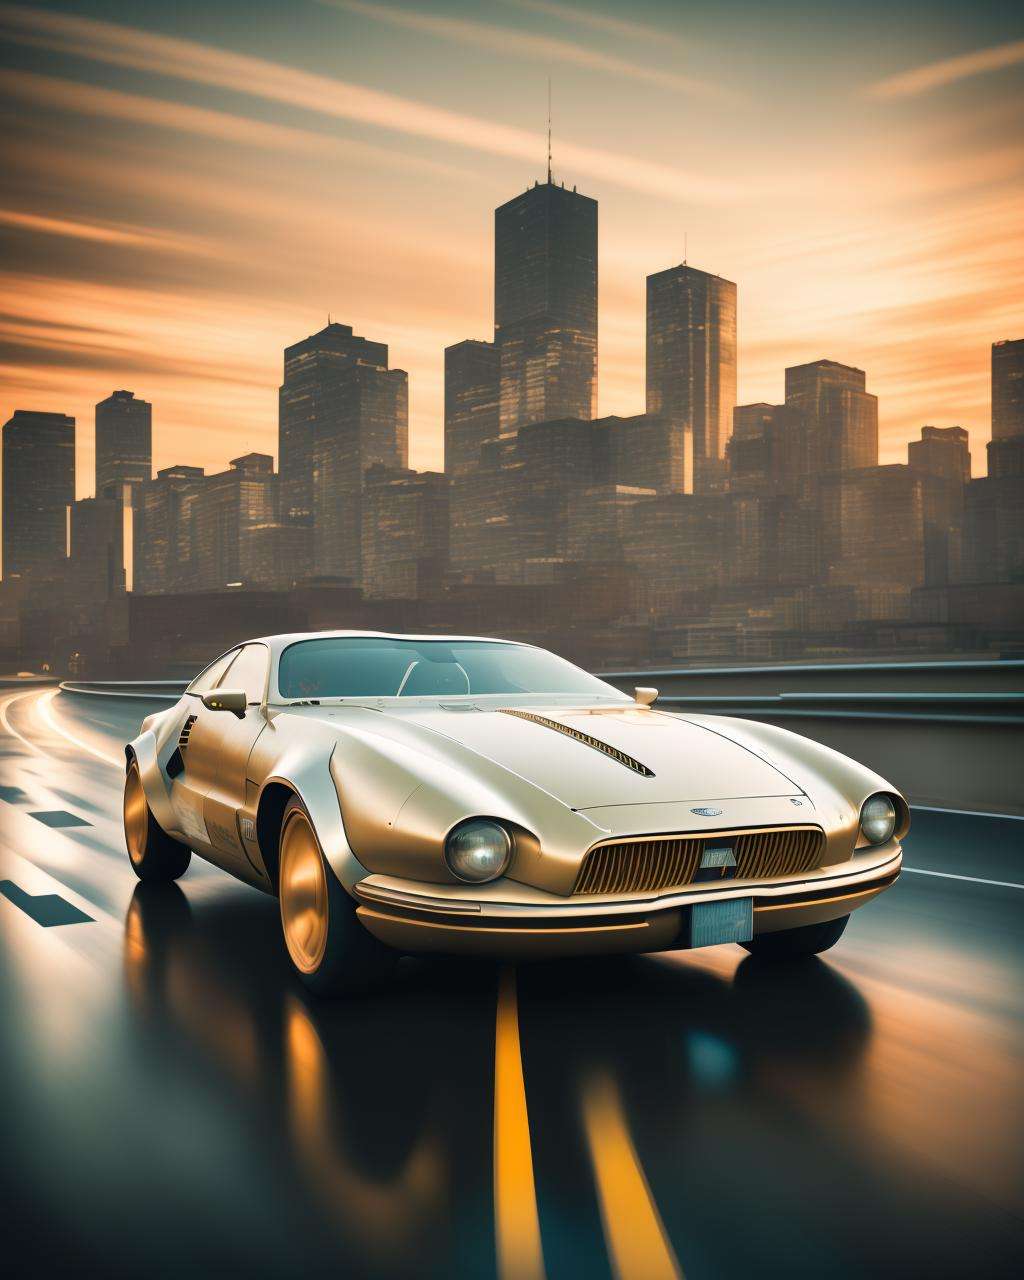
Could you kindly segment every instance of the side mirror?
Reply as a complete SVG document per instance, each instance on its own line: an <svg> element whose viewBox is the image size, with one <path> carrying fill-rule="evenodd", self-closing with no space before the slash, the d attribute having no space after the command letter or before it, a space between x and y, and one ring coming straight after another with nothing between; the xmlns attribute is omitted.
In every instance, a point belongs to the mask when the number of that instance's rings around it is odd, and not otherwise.
<svg viewBox="0 0 1024 1280"><path fill-rule="evenodd" d="M634 694L635 701L638 705L648 707L654 703L659 695L659 690L652 687L634 687Z"/></svg>
<svg viewBox="0 0 1024 1280"><path fill-rule="evenodd" d="M218 689L204 694L202 700L203 706L212 711L223 711L230 712L241 718L245 716L247 705L247 697L245 692L241 690L222 690Z"/></svg>

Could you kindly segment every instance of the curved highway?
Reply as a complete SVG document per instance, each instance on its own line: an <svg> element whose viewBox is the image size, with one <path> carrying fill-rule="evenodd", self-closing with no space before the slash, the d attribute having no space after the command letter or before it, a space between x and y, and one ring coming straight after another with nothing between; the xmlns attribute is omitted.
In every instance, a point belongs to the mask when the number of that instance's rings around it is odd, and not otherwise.
<svg viewBox="0 0 1024 1280"><path fill-rule="evenodd" d="M841 943L822 960L769 969L732 946L621 961L519 967L404 959L388 991L352 1002L316 1003L289 974L273 901L196 860L178 886L139 886L127 863L120 827L123 745L148 709L144 703L11 688L0 690L0 1094L5 1253L33 1274L316 1276L622 1277L945 1276L1024 1274L1021 1137L1024 1132L1024 821L917 811L901 882L854 917Z"/></svg>

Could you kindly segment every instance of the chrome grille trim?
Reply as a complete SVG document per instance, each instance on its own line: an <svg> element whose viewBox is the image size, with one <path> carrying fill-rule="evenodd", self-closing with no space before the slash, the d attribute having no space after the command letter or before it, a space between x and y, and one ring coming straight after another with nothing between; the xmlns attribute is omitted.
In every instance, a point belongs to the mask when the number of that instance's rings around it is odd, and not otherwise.
<svg viewBox="0 0 1024 1280"><path fill-rule="evenodd" d="M500 712L537 724L568 736L581 743L598 751L644 777L655 777L654 772L639 761L622 751L596 738L577 729L540 715L519 709L501 708Z"/></svg>
<svg viewBox="0 0 1024 1280"><path fill-rule="evenodd" d="M692 882L707 844L727 839L732 842L737 864L736 877L725 882L731 884L747 880L762 880L809 871L818 866L825 845L824 834L817 826L716 832L706 834L632 838L595 845L584 856L572 892L574 896L656 891L684 887Z"/></svg>

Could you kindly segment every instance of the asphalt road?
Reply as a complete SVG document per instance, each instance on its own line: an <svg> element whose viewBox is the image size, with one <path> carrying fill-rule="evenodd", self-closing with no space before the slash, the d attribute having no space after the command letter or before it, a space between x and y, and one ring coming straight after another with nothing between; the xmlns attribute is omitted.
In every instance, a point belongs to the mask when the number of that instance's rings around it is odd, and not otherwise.
<svg viewBox="0 0 1024 1280"><path fill-rule="evenodd" d="M827 959L770 969L731 946L620 961L508 967L405 959L387 992L350 1002L316 1003L289 974L273 901L196 860L179 886L138 886L120 832L121 746L146 710L141 704L0 689L0 1170L5 1274L394 1276L569 1277L923 1276L1024 1275L1022 1184L1024 1117L1024 821L917 811L901 882L856 916Z"/></svg>

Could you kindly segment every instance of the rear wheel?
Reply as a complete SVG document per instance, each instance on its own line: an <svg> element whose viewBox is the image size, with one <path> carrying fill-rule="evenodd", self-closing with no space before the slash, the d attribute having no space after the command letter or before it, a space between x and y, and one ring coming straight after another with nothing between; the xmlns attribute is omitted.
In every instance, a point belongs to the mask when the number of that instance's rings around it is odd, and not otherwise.
<svg viewBox="0 0 1024 1280"><path fill-rule="evenodd" d="M156 821L148 804L137 761L133 760L127 772L124 795L123 818L126 847L132 867L140 880L146 883L177 880L188 868L191 857L191 850L166 834Z"/></svg>
<svg viewBox="0 0 1024 1280"><path fill-rule="evenodd" d="M279 845L279 895L282 926L286 946L293 965L305 985L320 995L335 995L366 990L382 982L391 973L398 955L369 934L358 920L354 904L325 859L310 817L297 797L292 799L285 809Z"/></svg>
<svg viewBox="0 0 1024 1280"><path fill-rule="evenodd" d="M742 944L747 951L758 957L783 959L804 957L818 954L832 947L840 939L850 918L848 914L841 917L820 923L767 933L756 936L750 941Z"/></svg>

